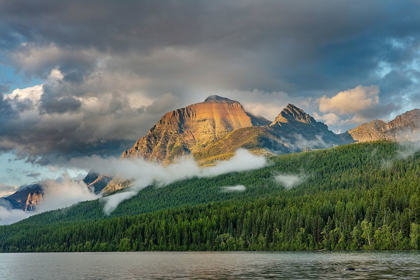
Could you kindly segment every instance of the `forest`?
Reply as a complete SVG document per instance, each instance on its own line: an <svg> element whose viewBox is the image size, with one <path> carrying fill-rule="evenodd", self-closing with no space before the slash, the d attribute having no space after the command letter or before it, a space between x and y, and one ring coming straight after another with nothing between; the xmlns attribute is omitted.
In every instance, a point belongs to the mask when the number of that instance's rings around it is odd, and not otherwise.
<svg viewBox="0 0 420 280"><path fill-rule="evenodd" d="M328 149L271 157L268 166L259 170L222 175L214 178L200 179L196 178L174 183L165 187L150 186L131 199L124 202L109 216L103 215L103 202L99 200L80 203L72 207L39 214L12 225L0 227L0 252L73 252L96 251L130 251L245 250L397 250L420 249L420 154L413 148L390 142L379 142L347 145ZM292 175L301 178L301 184L288 188L274 179L279 175ZM245 185L247 189L243 192L222 192L221 186Z"/></svg>

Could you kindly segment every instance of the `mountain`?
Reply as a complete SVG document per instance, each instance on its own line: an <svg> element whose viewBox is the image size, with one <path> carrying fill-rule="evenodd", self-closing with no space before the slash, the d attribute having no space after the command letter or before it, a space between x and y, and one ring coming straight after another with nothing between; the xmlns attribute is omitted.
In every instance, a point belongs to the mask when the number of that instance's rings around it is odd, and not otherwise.
<svg viewBox="0 0 420 280"><path fill-rule="evenodd" d="M101 175L97 173L93 172L89 172L83 180L83 181L93 193L97 194L101 192L110 182L112 179L112 177L104 175Z"/></svg>
<svg viewBox="0 0 420 280"><path fill-rule="evenodd" d="M292 104L288 104L270 125L243 128L235 130L229 133L224 137L206 146L194 153L195 158L202 165L210 164L214 161L219 160L226 159L232 156L238 148L243 148L249 150L255 154L270 155L274 155L325 148L346 143L340 136L335 134L328 129L327 125L317 121L312 117L301 109Z"/></svg>
<svg viewBox="0 0 420 280"><path fill-rule="evenodd" d="M35 209L36 205L42 202L43 198L43 194L41 185L37 184L33 184L31 185L23 186L19 188L19 190L12 194L8 196L0 199L5 201L9 204L8 206L15 209L20 209L26 211L31 211Z"/></svg>
<svg viewBox="0 0 420 280"><path fill-rule="evenodd" d="M229 158L239 148L244 148L259 154L279 154L328 147L344 143L342 138L330 131L326 125L317 121L302 110L291 104L284 108L273 122L246 112L240 103L226 98L214 95L207 98L204 102L191 105L165 114L161 119L147 134L136 142L133 147L123 153L121 157L141 157L151 161L155 161L167 164L171 162L177 157L182 155L191 154L203 165L210 164L216 160Z"/></svg>
<svg viewBox="0 0 420 280"><path fill-rule="evenodd" d="M393 120L387 123L380 120L374 120L369 123L366 123L348 131L347 134L349 136L354 140L358 142L366 142L380 140L389 140L393 141L410 140L419 140L418 134L420 131L420 109L415 109L398 116Z"/></svg>
<svg viewBox="0 0 420 280"><path fill-rule="evenodd" d="M122 155L123 158L130 157L140 157L150 160L161 162L165 164L169 163L178 156L190 154L223 137L228 133L240 128L265 125L270 122L260 117L256 117L246 112L240 103L229 99L214 95L207 98L204 102L195 104L166 113L156 125L150 129L146 136L139 139L131 149L125 151Z"/></svg>
<svg viewBox="0 0 420 280"><path fill-rule="evenodd" d="M328 129L328 127L326 124L316 121L313 117L306 113L301 109L292 104L288 104L286 108L284 108L276 118L270 125L280 133L284 134L285 137L296 135L302 135L305 139L309 140L314 138L314 136L317 136L323 140L327 144L336 144L341 143L341 138L337 135Z"/></svg>

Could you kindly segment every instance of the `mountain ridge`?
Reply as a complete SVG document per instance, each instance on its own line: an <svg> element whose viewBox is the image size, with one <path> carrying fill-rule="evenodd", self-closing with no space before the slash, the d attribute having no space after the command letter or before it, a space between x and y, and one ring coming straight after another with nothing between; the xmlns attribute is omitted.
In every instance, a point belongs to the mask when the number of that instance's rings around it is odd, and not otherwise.
<svg viewBox="0 0 420 280"><path fill-rule="evenodd" d="M194 104L166 113L156 125L152 127L146 135L138 139L132 147L122 153L121 158L143 158L149 161L154 161L164 164L169 164L179 156L192 155L200 166L212 165L218 161L228 159L234 155L237 149L244 148L255 154L268 156L320 149L351 143L384 140L396 141L409 139L417 134L420 127L420 110L416 109L403 113L387 123L381 120L374 120L356 127L342 134L336 134L328 129L328 125L317 121L303 110L294 105L290 104L283 108L274 120L270 121L245 111L242 105L237 101L215 95L211 95L202 102ZM108 194L130 186L130 182L90 172L83 181L92 192ZM37 204L42 202L43 195L42 188L38 184L38 188L19 190L5 199L15 208L30 211L34 210Z"/></svg>
<svg viewBox="0 0 420 280"><path fill-rule="evenodd" d="M225 159L232 155L238 148L245 148L260 154L271 154L286 153L301 150L294 148L296 142L302 139L306 141L314 141L321 138L322 145L316 145L307 148L319 148L346 143L343 138L328 130L328 126L316 120L301 109L292 104L288 104L279 114L273 122L260 117L255 116L245 111L239 102L223 97L213 95L206 98L204 102L198 103L166 113L156 125L150 129L146 136L140 138L133 147L123 152L121 158L144 158L150 161L155 161L165 164L171 163L176 157L184 155L191 154L204 165L216 159ZM211 126L207 126L208 131L206 137L194 137L200 133L200 126L194 126L198 122L210 123L214 119ZM228 114L223 110L231 110L241 117L240 121L232 118L232 114ZM212 110L212 114L197 116L197 110ZM206 153L211 160L207 161L202 157ZM228 146L221 144L223 140L232 144ZM223 114L214 114L214 110L223 112ZM217 126L222 127L221 132L217 132ZM241 132L245 135L235 135ZM189 121L193 125L186 125ZM194 139L190 140L192 134ZM231 124L236 122L236 126ZM236 138L236 142L231 140ZM193 144L188 144L189 140Z"/></svg>
<svg viewBox="0 0 420 280"><path fill-rule="evenodd" d="M360 142L364 142L380 140L402 141L407 140L414 140L417 138L420 128L420 109L413 109L395 117L395 118L387 123L381 120L375 119L368 123L365 123L353 129L351 129L347 132L355 141Z"/></svg>

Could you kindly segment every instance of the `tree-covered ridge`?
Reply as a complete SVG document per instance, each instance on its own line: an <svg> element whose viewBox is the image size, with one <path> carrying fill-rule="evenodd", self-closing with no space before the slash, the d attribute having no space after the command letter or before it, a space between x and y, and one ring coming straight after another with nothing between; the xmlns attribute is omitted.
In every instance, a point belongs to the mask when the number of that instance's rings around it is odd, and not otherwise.
<svg viewBox="0 0 420 280"><path fill-rule="evenodd" d="M89 251L142 250L300 250L401 249L418 249L420 237L420 190L419 185L420 157L416 154L406 159L398 159L398 145L386 142L355 144L326 150L282 156L273 158L270 166L260 170L225 175L210 179L194 179L176 183L165 188L144 190L136 197L120 205L111 217L103 217L101 203L97 201L83 203L65 211L55 211L36 216L11 226L0 227L0 248L3 252L24 251ZM286 190L273 181L273 176L278 173L305 173L307 180L293 190ZM248 189L242 193L220 193L220 186L244 184ZM182 197L190 194L183 201L177 201Z"/></svg>

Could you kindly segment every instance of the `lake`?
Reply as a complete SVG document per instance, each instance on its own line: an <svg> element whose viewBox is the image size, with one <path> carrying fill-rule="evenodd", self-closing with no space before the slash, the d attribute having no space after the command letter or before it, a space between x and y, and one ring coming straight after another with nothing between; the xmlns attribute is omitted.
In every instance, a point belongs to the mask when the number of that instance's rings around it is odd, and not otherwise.
<svg viewBox="0 0 420 280"><path fill-rule="evenodd" d="M55 279L320 279L420 279L420 252L388 252L275 252L271 253L250 252L126 252L104 253L54 253L0 254L0 279L14 280L41 279L46 280ZM345 270L349 268L356 270Z"/></svg>

